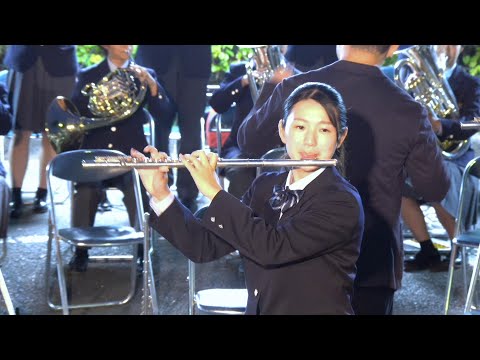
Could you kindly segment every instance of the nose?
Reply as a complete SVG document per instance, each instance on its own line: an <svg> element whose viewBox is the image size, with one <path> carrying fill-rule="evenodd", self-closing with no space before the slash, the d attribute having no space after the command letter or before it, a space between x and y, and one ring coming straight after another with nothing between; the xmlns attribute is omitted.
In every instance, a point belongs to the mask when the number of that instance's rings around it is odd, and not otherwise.
<svg viewBox="0 0 480 360"><path fill-rule="evenodd" d="M305 135L305 139L304 140L305 145L311 146L315 146L316 144L316 136L314 131L307 131Z"/></svg>

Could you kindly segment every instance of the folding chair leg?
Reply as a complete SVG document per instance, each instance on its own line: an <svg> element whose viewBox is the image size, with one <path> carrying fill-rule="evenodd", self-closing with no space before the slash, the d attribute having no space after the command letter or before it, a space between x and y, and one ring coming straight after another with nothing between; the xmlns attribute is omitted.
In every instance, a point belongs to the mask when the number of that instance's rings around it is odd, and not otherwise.
<svg viewBox="0 0 480 360"><path fill-rule="evenodd" d="M15 310L7 288L6 283L4 279L3 274L0 266L0 287L1 293L3 298L9 315L15 315Z"/></svg>
<svg viewBox="0 0 480 360"><path fill-rule="evenodd" d="M189 288L189 315L195 315L195 306L196 308L195 299L195 263L190 260L188 260L188 266Z"/></svg>
<svg viewBox="0 0 480 360"><path fill-rule="evenodd" d="M449 266L448 272L447 283L446 293L445 297L444 314L448 316L448 313L450 302L452 285L453 281L453 277L455 261L456 256L457 252L457 248L458 248L456 244L453 244L452 247Z"/></svg>
<svg viewBox="0 0 480 360"><path fill-rule="evenodd" d="M466 302L464 310L464 314L471 314L472 312L471 308L472 306L472 302L475 291L477 280L478 282L478 277L480 269L480 245L477 251L477 254L471 279L466 300Z"/></svg>

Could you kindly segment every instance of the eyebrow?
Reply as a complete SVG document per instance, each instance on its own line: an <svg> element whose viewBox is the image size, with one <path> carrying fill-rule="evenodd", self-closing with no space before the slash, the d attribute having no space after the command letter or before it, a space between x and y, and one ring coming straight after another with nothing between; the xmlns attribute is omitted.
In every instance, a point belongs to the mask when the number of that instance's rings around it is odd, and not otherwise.
<svg viewBox="0 0 480 360"><path fill-rule="evenodd" d="M322 119L320 122L320 124L324 124L334 126L334 124L332 124L332 122L328 120ZM294 118L293 121L296 122L294 121L303 122L309 122L309 121L302 118Z"/></svg>

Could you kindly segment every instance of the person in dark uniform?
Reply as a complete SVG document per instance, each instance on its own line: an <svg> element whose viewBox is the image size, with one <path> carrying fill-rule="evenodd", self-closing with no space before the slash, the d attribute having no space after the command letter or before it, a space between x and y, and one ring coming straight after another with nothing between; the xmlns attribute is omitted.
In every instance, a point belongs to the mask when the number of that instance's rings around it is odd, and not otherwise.
<svg viewBox="0 0 480 360"><path fill-rule="evenodd" d="M181 137L179 149L179 153L187 154L201 147L201 124L200 120L204 114L207 101L206 96L206 91L211 72L212 55L210 45L139 45L136 56L136 60L138 64L154 69L157 75L177 106L177 118ZM179 197L183 204L193 210L197 207L196 200L198 192L193 180L186 169L179 169L176 185ZM161 151L169 153L169 137L176 114L170 117L155 118L155 144ZM173 176L169 180L173 182Z"/></svg>
<svg viewBox="0 0 480 360"><path fill-rule="evenodd" d="M135 65L138 81L147 85L147 92L144 100L140 107L129 117L119 121L110 126L89 130L85 135L81 149L107 149L118 150L128 155L131 147L143 147L148 144L143 129L143 125L147 120L147 116L141 108L148 106L148 110L154 117L171 116L174 110L171 102L165 91L156 79L154 70ZM127 208L130 224L134 227L136 219L136 208L132 174L128 173L100 183L78 183L73 197L72 226L78 227L83 226L93 226L97 207L102 198L102 189L107 186L113 186L119 188L124 194L124 202ZM77 81L72 97L72 101L78 109L81 115L91 118L95 117L88 108L89 98L80 92L88 84L97 83L106 75L118 68L124 68L130 66L132 45L101 45L107 53L106 59L98 64L85 69L79 72ZM88 251L83 248L76 248L75 254L70 263L71 268L76 271L86 271L88 263ZM148 203L148 199L143 189L144 204Z"/></svg>
<svg viewBox="0 0 480 360"><path fill-rule="evenodd" d="M0 239L6 239L9 220L9 212L8 212L10 196L10 189L6 180L6 171L0 158ZM12 127L12 119L11 108L8 99L8 93L4 85L0 83L0 136L8 134Z"/></svg>
<svg viewBox="0 0 480 360"><path fill-rule="evenodd" d="M238 250L244 261L246 286L248 294L246 315L327 314L353 314L351 300L355 275L355 263L359 254L364 222L364 214L359 194L355 188L342 177L343 143L347 134L346 111L340 96L331 86L319 83L307 83L295 90L285 103L284 112L277 122L277 129L290 157L297 160L308 159L338 159L338 167L303 166L288 171L264 173L258 177L240 201L222 189L215 175L217 155L211 152L208 156L202 151L182 156L181 160L192 175L199 189L211 202L202 219L198 219L177 201L168 186L165 166L155 170L139 170L140 175L147 190L152 196L150 204L155 213L151 218L151 225L193 262L208 262ZM164 159L167 155L149 146L143 150L153 158ZM144 157L140 152L132 150L131 156Z"/></svg>
<svg viewBox="0 0 480 360"><path fill-rule="evenodd" d="M285 56L289 63L299 70L305 72L325 66L337 61L336 45L288 45Z"/></svg>
<svg viewBox="0 0 480 360"><path fill-rule="evenodd" d="M237 137L238 128L245 117L249 112L253 105L252 97L249 86L249 79L246 73L245 62L238 62L230 65L230 71L226 73L219 89L214 92L210 100L210 105L217 113L222 114L230 110L231 106L235 103L235 111L231 131L223 146L222 147L220 157L229 159L242 158L246 158L246 155L242 154L238 146ZM228 192L240 199L256 177L256 168L231 167L222 169L221 174L225 176L229 181Z"/></svg>
<svg viewBox="0 0 480 360"><path fill-rule="evenodd" d="M19 218L23 212L23 203L21 191L28 163L30 138L32 133L42 133L42 151L40 157L39 182L34 201L33 210L37 213L47 212L46 195L46 166L56 154L45 133L45 118L48 107L54 98L59 95L67 96L71 93L74 86L77 67L76 49L74 45L9 45L5 56L4 63L9 70L7 82L12 104L14 127L14 134L9 151L12 183L12 204L10 217Z"/></svg>
<svg viewBox="0 0 480 360"><path fill-rule="evenodd" d="M452 91L458 105L459 119L440 118L435 115L430 115L434 131L440 141L450 140L454 141L465 140L476 134L477 130L461 130L460 124L464 121L470 121L480 116L480 79L471 75L466 69L457 63L458 58L462 50L462 45L436 45L439 58L446 59L444 75ZM402 218L411 231L414 237L420 244L420 251L416 253L415 258L405 260L405 271L410 272L420 271L428 269L432 271L448 271L448 262L442 262L439 251L435 248L429 234L425 218L420 206L424 202L408 182L402 200ZM454 239L455 227L455 218L458 208L461 182L465 166L476 155L470 144L464 154L453 158L444 158L444 163L448 171L451 185L445 198L440 202L429 203L434 209L438 219L446 231L450 239ZM467 229L476 223L477 215L478 198L477 193L478 181L475 177L471 176L464 189L467 193L465 200L469 203L465 205L470 209L464 216L466 222L462 225Z"/></svg>
<svg viewBox="0 0 480 360"><path fill-rule="evenodd" d="M403 185L408 172L417 191L428 201L440 201L448 191L449 179L425 108L383 74L379 67L397 50L397 45L337 45L338 61L325 67L282 79L281 75L271 79L275 82L267 82L254 107L239 128L238 141L241 150L252 157L260 156L269 150L281 144L276 125L282 116L282 105L294 89L307 82L318 81L331 85L342 95L348 114L349 135L346 142L346 177L358 190L362 198L365 214L365 228L354 287L353 306L356 314L392 314L394 293L400 287L403 273L403 240L401 234L400 210Z"/></svg>

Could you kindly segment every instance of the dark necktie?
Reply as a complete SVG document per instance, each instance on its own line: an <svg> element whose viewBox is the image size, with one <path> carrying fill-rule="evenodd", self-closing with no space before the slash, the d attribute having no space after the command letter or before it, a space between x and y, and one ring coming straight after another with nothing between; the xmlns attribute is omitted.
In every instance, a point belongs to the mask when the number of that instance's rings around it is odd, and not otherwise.
<svg viewBox="0 0 480 360"><path fill-rule="evenodd" d="M284 213L298 203L300 199L304 192L304 190L291 190L287 187L285 188L281 185L275 185L273 191L273 195L270 199L269 202L273 210L281 210L282 213Z"/></svg>

